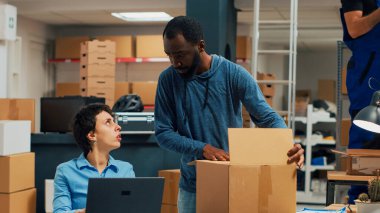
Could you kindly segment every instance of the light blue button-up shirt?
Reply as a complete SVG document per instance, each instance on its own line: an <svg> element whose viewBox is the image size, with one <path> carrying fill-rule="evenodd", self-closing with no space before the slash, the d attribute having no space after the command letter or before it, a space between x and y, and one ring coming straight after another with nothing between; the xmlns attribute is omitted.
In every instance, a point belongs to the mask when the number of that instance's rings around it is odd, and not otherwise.
<svg viewBox="0 0 380 213"><path fill-rule="evenodd" d="M57 168L54 180L54 199L53 201L54 213L74 213L76 210L85 208L87 195L88 181L89 178L110 178L131 177L135 177L133 167L130 163L118 160L116 160L110 156L109 161L107 166L101 174L99 174L98 170L87 161L87 160L82 153L78 158L73 159L67 162L60 164Z"/></svg>

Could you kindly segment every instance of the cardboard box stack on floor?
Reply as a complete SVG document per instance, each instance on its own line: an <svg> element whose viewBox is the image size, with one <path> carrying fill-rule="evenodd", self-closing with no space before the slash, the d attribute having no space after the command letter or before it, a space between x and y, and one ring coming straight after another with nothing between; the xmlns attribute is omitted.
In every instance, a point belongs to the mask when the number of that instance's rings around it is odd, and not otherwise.
<svg viewBox="0 0 380 213"><path fill-rule="evenodd" d="M94 40L94 41L81 42L80 72L80 92L81 96L92 96L103 97L106 99L106 103L111 107L113 106L115 99L114 94L115 96L115 42L109 41L102 41Z"/></svg>
<svg viewBox="0 0 380 213"><path fill-rule="evenodd" d="M275 94L275 88L274 84L260 83L259 86L267 102L270 106L273 106L273 98ZM266 73L262 73L258 72L257 75L257 80L275 80L276 78L274 74Z"/></svg>
<svg viewBox="0 0 380 213"><path fill-rule="evenodd" d="M230 161L231 162L196 160L197 180L196 208L198 213L216 212L221 213L260 213L264 212L269 213L292 213L296 212L296 168L295 164L287 164L287 151L293 147L293 142L292 131L288 129L260 128L238 129L228 129Z"/></svg>
<svg viewBox="0 0 380 213"><path fill-rule="evenodd" d="M34 153L30 152L31 136L31 121L27 120L1 120L0 123L0 198L0 213L36 213L36 200L35 177L35 157Z"/></svg>
<svg viewBox="0 0 380 213"><path fill-rule="evenodd" d="M176 213L178 212L177 205L178 192L179 188L180 170L179 169L175 169L173 170L160 170L158 176L160 177L164 177L165 179L164 189L162 203L161 209L161 213Z"/></svg>
<svg viewBox="0 0 380 213"><path fill-rule="evenodd" d="M0 99L0 120L28 120L32 122L30 122L31 128L31 132L35 133L35 100L33 99L8 99L2 98L4 99Z"/></svg>

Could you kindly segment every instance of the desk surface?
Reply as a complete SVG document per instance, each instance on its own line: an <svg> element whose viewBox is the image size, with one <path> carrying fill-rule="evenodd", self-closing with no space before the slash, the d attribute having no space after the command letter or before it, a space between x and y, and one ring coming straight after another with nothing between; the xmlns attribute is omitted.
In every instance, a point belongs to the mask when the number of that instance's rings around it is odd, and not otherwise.
<svg viewBox="0 0 380 213"><path fill-rule="evenodd" d="M348 205L340 204L332 204L330 205L324 209L331 210L338 210ZM356 213L357 211L357 207L354 205L350 205L350 207L352 211L352 213ZM346 212L350 212L347 208L346 211Z"/></svg>
<svg viewBox="0 0 380 213"><path fill-rule="evenodd" d="M355 181L367 181L373 179L371 178L375 178L375 176L363 176L351 175L347 175L345 171L328 171L327 175L327 179L330 180L338 180Z"/></svg>

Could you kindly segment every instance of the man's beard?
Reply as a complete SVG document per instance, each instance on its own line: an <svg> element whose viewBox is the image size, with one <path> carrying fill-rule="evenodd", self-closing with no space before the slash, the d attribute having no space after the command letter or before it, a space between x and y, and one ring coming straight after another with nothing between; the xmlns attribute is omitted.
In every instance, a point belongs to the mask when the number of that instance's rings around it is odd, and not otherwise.
<svg viewBox="0 0 380 213"><path fill-rule="evenodd" d="M194 57L191 67L185 72L178 72L181 76L182 77L186 79L189 79L193 77L196 71L199 66L201 61L199 52L197 51L196 50Z"/></svg>

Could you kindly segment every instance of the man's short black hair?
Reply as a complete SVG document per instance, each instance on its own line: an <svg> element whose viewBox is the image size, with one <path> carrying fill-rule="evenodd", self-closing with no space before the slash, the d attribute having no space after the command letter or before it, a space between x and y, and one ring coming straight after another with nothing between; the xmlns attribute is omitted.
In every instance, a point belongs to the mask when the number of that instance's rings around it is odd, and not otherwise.
<svg viewBox="0 0 380 213"><path fill-rule="evenodd" d="M163 32L163 37L167 36L166 37L166 38L171 39L175 38L178 34L182 34L186 41L190 42L193 44L197 44L200 42L199 41L203 40L203 31L201 26L199 22L194 18L187 16L177 16L168 22Z"/></svg>
<svg viewBox="0 0 380 213"><path fill-rule="evenodd" d="M76 142L82 150L85 156L91 151L92 151L91 145L89 140L87 137L88 133L95 130L96 124L96 116L103 111L107 112L111 115L113 115L112 111L109 106L104 104L98 103L93 103L95 104L90 104L86 106L85 106L75 115L73 123L73 134L75 138Z"/></svg>

